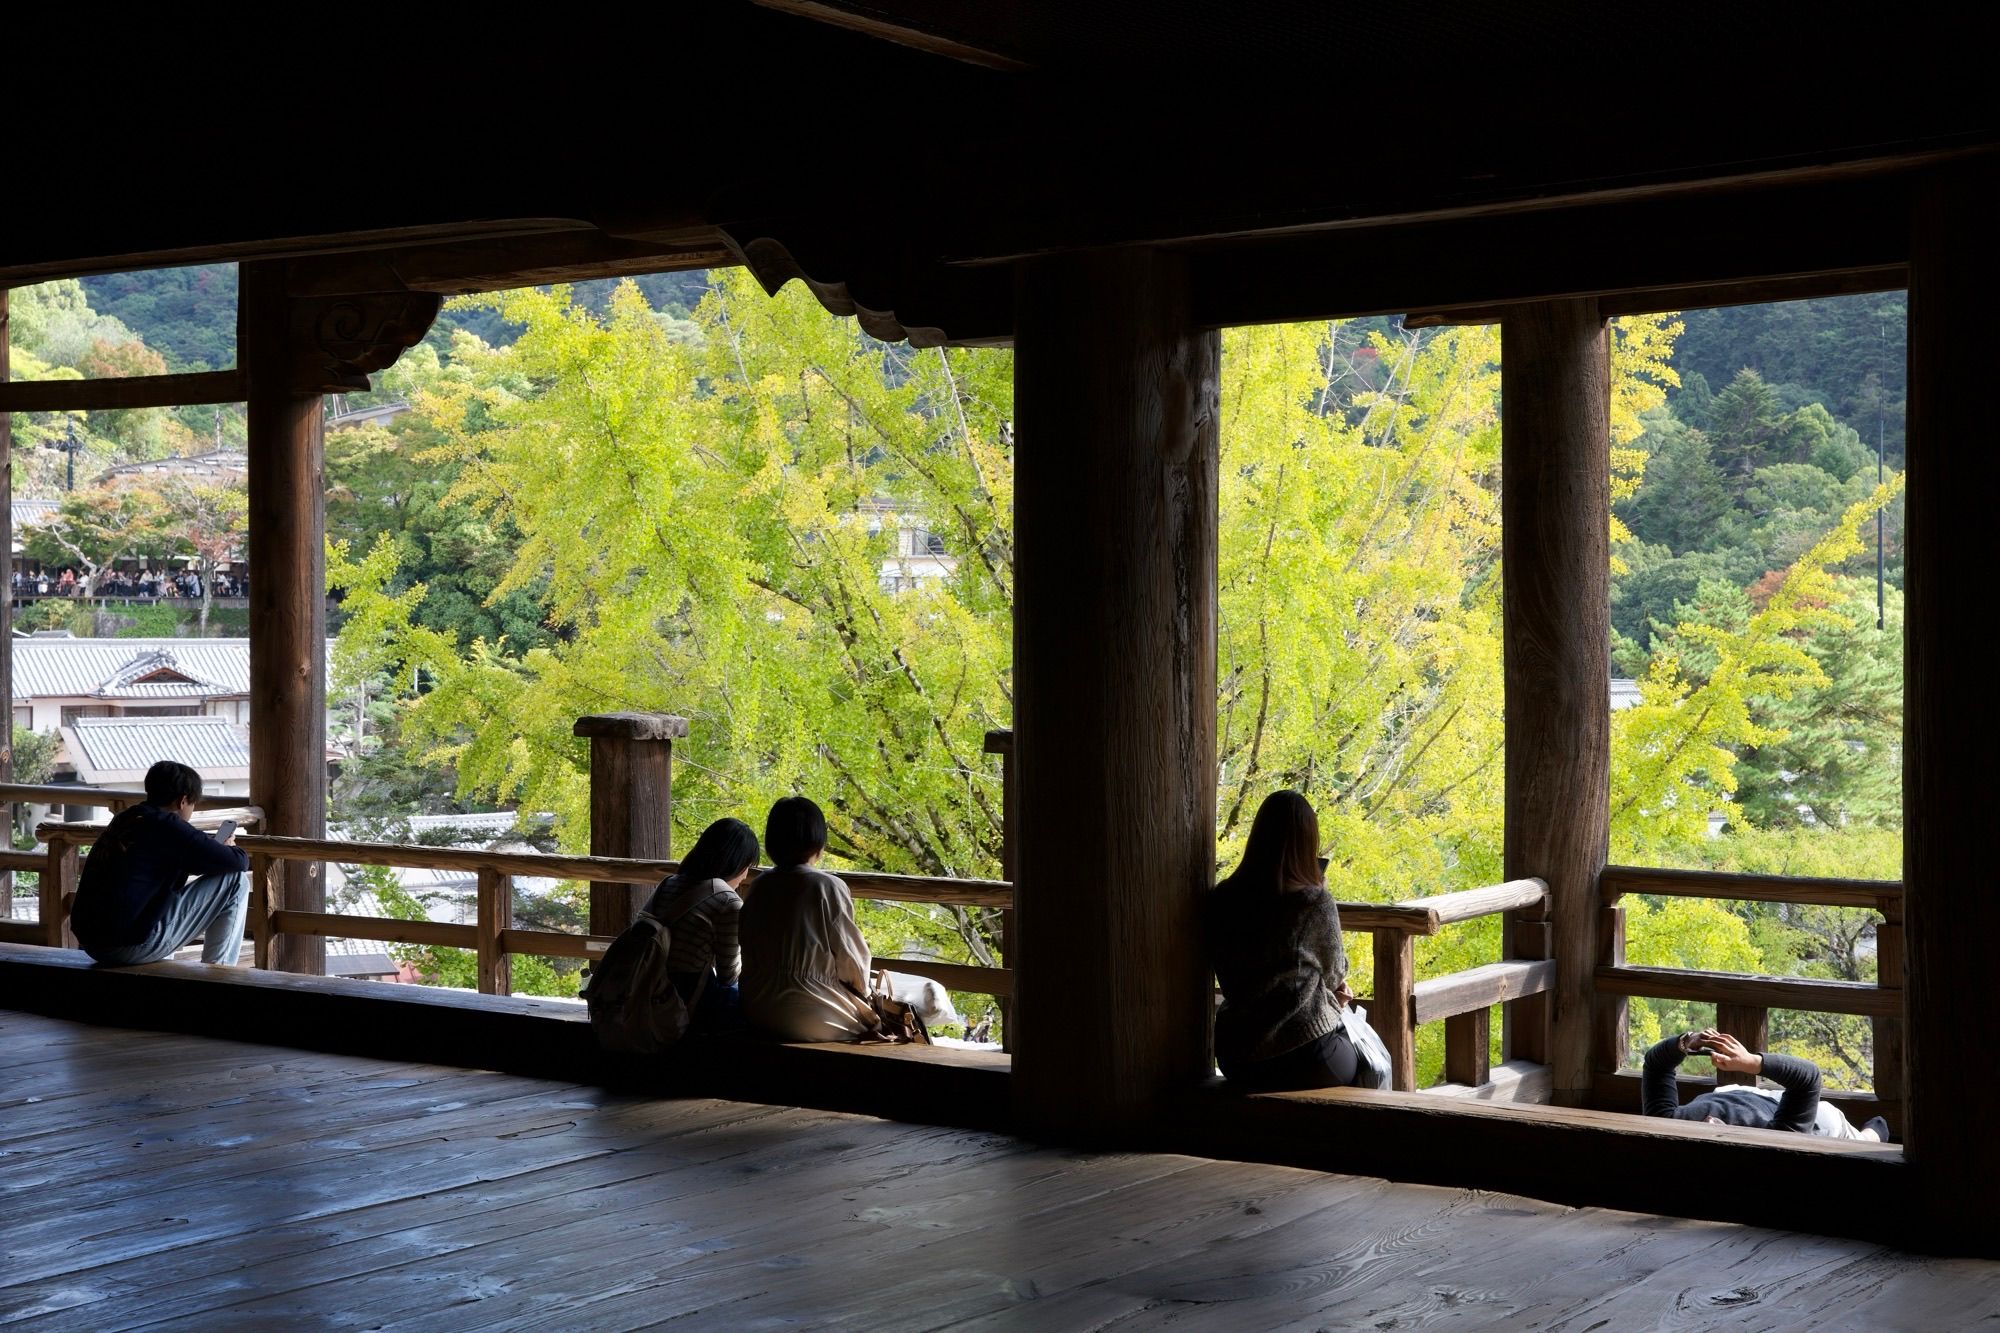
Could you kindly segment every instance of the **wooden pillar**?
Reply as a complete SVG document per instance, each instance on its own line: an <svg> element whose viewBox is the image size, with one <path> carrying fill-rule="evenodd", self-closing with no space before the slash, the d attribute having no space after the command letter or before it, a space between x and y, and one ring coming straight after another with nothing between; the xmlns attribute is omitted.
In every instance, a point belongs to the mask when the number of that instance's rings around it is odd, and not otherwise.
<svg viewBox="0 0 2000 1333"><path fill-rule="evenodd" d="M325 623L323 409L318 388L299 388L293 315L281 263L245 264L240 269L238 357L250 383L247 407L250 685L250 802L263 809L267 833L322 839L326 821ZM325 911L323 866L292 861L281 878L283 910ZM271 952L274 969L318 975L325 972L325 942L317 935L282 935L274 940Z"/></svg>
<svg viewBox="0 0 2000 1333"><path fill-rule="evenodd" d="M671 753L673 740L689 735L686 718L652 713L619 713L583 716L573 726L574 735L590 738L591 855L645 859L671 859ZM590 932L599 935L616 935L632 924L652 892L651 886L595 883L591 884Z"/></svg>
<svg viewBox="0 0 2000 1333"><path fill-rule="evenodd" d="M1118 1131L1143 1121L1162 1094L1195 1084L1211 1070L1209 978L1199 939L1199 905L1214 873L1218 402L1219 336L1193 323L1185 260L1161 251L1133 250L1026 261L1018 270L1015 373L1018 428L1015 482L1017 573L1014 646L1017 833L1014 1101L1024 1125L1070 1139Z"/></svg>
<svg viewBox="0 0 2000 1333"><path fill-rule="evenodd" d="M1965 1204L2000 1191L2000 1138L1993 1129L1993 1069L1984 1042L2000 1028L2000 990L1992 985L1994 942L2000 939L2000 895L1993 892L1990 766L2000 746L2000 716L1982 683L1989 657L1980 575L1992 564L1992 498L2000 492L2000 439L1992 409L1990 356L1980 349L2000 287L2000 251L1992 239L2000 220L2000 175L1984 162L1939 172L1923 187L1917 204L1910 267L1905 651L1904 858L1906 1157L1918 1170L1918 1214L1937 1221L1939 1242L1964 1253L1993 1253L2000 1245L2000 1209Z"/></svg>
<svg viewBox="0 0 2000 1333"><path fill-rule="evenodd" d="M1451 1016L1445 1019L1446 1038L1445 1047L1444 1080L1449 1083L1460 1084L1476 1088L1485 1084L1490 1076L1490 1009L1482 1008L1463 1014Z"/></svg>
<svg viewBox="0 0 2000 1333"><path fill-rule="evenodd" d="M1524 304L1509 310L1503 325L1503 443L1502 498L1505 706L1505 864L1507 878L1540 877L1550 885L1550 948L1559 970L1549 998L1548 1064L1556 1102L1573 1106L1588 1099L1592 1081L1592 971L1597 955L1597 879L1606 860L1608 839L1609 641L1608 349L1605 328L1594 301L1579 299Z"/></svg>
<svg viewBox="0 0 2000 1333"><path fill-rule="evenodd" d="M1601 995L1596 997L1592 1015L1592 1069L1596 1074L1616 1074L1624 1065L1630 1043L1628 999L1624 996ZM1624 906L1620 903L1600 906L1597 910L1597 959L1600 964L1616 967L1625 966L1626 927Z"/></svg>

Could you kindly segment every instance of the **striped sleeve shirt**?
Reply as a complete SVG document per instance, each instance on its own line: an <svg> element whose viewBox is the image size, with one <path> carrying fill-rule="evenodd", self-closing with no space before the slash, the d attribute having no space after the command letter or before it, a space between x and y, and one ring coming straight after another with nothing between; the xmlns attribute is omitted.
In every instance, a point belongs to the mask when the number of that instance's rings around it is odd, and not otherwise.
<svg viewBox="0 0 2000 1333"><path fill-rule="evenodd" d="M739 981L741 969L738 922L743 900L720 879L682 889L670 882L663 883L649 903L646 911L669 921L672 940L667 962L670 975L691 976L707 972L712 965L718 984L735 985ZM691 895L700 901L675 919L671 913L686 901L685 895Z"/></svg>

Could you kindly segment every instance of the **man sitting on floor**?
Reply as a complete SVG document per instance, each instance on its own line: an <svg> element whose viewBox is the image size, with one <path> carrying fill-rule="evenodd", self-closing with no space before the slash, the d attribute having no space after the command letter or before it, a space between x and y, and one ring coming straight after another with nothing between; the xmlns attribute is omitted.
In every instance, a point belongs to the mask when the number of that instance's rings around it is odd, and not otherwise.
<svg viewBox="0 0 2000 1333"><path fill-rule="evenodd" d="M1712 1028L1663 1039L1648 1050L1643 1063L1642 1102L1646 1115L1791 1131L1835 1138L1889 1142L1887 1122L1878 1115L1858 1131L1836 1107L1821 1101L1821 1072L1812 1061L1788 1055L1750 1053L1737 1038ZM1783 1092L1773 1092L1754 1085L1723 1086L1701 1093L1684 1106L1678 1101L1677 1072L1682 1060L1689 1054L1708 1054L1718 1072L1741 1072L1778 1082Z"/></svg>
<svg viewBox="0 0 2000 1333"><path fill-rule="evenodd" d="M72 915L72 926L84 950L99 963L124 967L167 959L197 935L204 937L202 961L233 966L239 958L250 889L247 855L234 846L234 833L221 842L194 828L187 820L204 787L199 773L183 764L163 760L151 766L145 777L146 802L120 811L108 824L84 862Z"/></svg>

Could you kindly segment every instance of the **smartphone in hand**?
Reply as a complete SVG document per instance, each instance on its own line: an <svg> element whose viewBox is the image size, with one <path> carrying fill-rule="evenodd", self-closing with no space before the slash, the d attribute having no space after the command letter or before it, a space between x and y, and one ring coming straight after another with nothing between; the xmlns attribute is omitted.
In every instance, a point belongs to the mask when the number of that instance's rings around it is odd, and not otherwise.
<svg viewBox="0 0 2000 1333"><path fill-rule="evenodd" d="M226 820L218 826L213 835L218 842L227 843L236 833L239 824L234 820Z"/></svg>

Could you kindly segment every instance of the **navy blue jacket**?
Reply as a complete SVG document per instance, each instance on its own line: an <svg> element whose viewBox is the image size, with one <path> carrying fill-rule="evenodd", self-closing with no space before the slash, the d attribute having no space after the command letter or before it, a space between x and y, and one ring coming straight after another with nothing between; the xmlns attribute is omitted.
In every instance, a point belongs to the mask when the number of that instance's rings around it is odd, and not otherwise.
<svg viewBox="0 0 2000 1333"><path fill-rule="evenodd" d="M1677 1035L1662 1040L1649 1049L1643 1063L1642 1092L1645 1115L1704 1121L1712 1117L1727 1124L1811 1133L1814 1128L1821 1096L1821 1075L1817 1064L1801 1058L1769 1053L1763 1055L1761 1074L1782 1086L1782 1096L1775 1100L1748 1087L1733 1086L1702 1093L1683 1106L1679 1102L1676 1078L1683 1057Z"/></svg>
<svg viewBox="0 0 2000 1333"><path fill-rule="evenodd" d="M84 860L71 925L85 949L130 947L144 942L191 877L245 871L249 864L247 853L218 841L162 807L146 803L124 809L112 819Z"/></svg>

